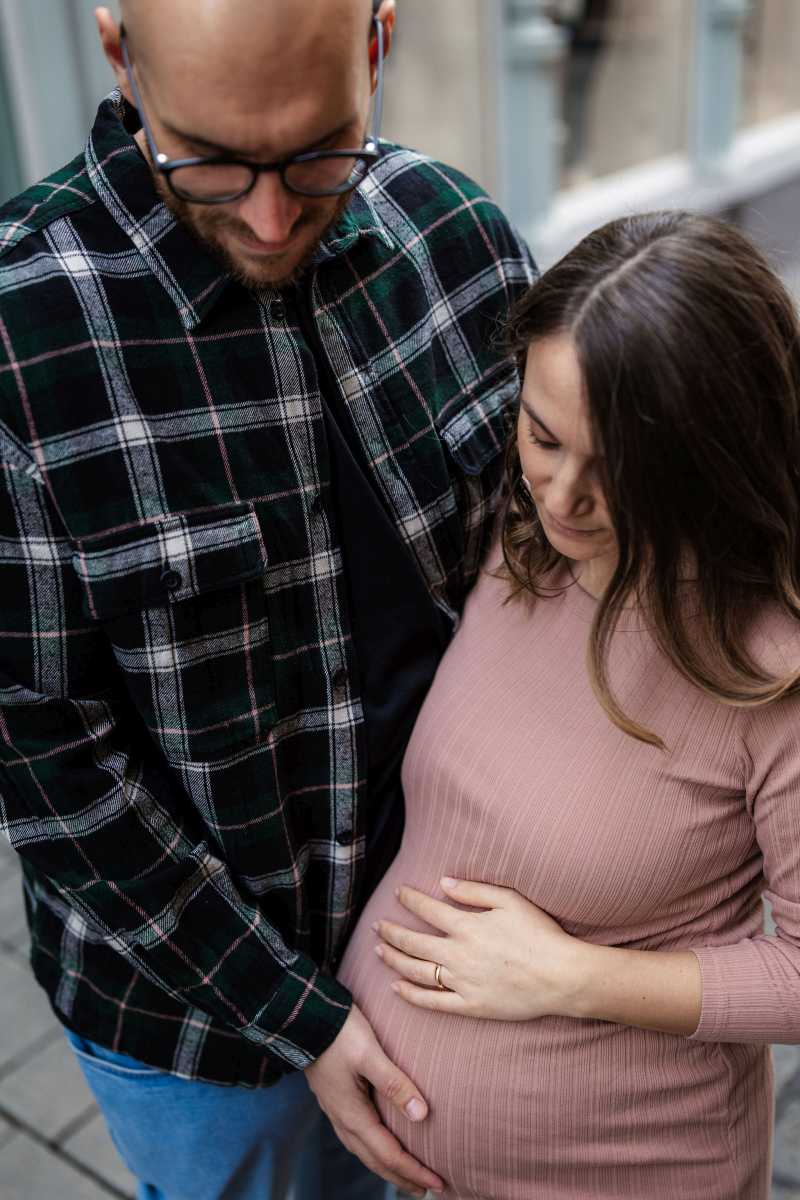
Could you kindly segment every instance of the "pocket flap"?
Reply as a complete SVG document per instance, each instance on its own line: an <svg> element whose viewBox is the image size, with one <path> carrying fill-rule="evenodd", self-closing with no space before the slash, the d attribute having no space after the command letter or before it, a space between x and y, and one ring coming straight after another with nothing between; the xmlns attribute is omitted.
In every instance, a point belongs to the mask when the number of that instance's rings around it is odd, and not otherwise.
<svg viewBox="0 0 800 1200"><path fill-rule="evenodd" d="M73 566L84 588L84 612L93 619L106 620L131 610L180 601L210 590L234 584L264 573L267 557L257 517L252 504L244 502L202 511L167 515L125 531L78 541L72 557Z"/></svg>
<svg viewBox="0 0 800 1200"><path fill-rule="evenodd" d="M505 450L511 426L512 412L512 401L519 395L520 383L516 369L504 372L500 380L469 402L439 428L439 432L453 457L465 473L477 476L495 456Z"/></svg>

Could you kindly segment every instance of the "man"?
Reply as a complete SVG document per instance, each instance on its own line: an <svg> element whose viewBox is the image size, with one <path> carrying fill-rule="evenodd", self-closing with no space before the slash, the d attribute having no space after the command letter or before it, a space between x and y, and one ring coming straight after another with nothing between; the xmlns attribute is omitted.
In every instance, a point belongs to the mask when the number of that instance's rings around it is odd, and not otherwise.
<svg viewBox="0 0 800 1200"><path fill-rule="evenodd" d="M369 1089L385 1094L410 1121L426 1118L425 1097L387 1056L335 973L354 918L397 847L402 817L398 766L412 724L485 549L499 482L507 416L518 389L514 367L492 343L498 322L532 277L529 258L498 210L458 172L378 141L369 110L396 19L393 0L241 0L127 0L121 28L103 8L96 21L120 90L101 106L84 155L0 210L0 565L4 602L0 666L0 820L24 862L34 968L68 1034L122 1153L148 1197L283 1197L292 1177L296 1196L380 1196L384 1179L418 1193L443 1181L409 1156L379 1120ZM315 1159L325 1133L306 1081L352 1155Z"/></svg>

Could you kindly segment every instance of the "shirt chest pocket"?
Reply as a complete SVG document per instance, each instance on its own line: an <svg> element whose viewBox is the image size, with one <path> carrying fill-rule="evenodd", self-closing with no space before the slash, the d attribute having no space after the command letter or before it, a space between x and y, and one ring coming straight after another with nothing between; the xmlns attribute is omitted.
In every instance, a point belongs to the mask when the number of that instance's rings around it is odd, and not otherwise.
<svg viewBox="0 0 800 1200"><path fill-rule="evenodd" d="M437 422L437 433L448 451L452 492L456 505L455 520L448 521L448 528L453 531L454 574L460 579L462 593L472 585L487 548L503 477L505 459L517 411L520 384L518 375L513 366L504 370L496 381L470 402Z"/></svg>
<svg viewBox="0 0 800 1200"><path fill-rule="evenodd" d="M85 615L103 625L135 706L169 761L179 764L219 760L258 742L274 723L276 712L265 580L267 555L256 514L249 503L236 503L213 509L166 516L124 531L78 541L72 561L83 589Z"/></svg>

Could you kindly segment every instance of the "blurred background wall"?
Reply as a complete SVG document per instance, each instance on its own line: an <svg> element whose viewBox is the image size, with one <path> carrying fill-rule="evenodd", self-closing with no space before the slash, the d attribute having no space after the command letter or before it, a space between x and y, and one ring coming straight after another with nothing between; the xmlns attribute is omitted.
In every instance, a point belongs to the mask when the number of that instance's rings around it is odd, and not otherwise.
<svg viewBox="0 0 800 1200"><path fill-rule="evenodd" d="M614 215L648 207L682 205L727 214L747 228L767 248L790 284L800 291L800 0L398 0L398 36L387 69L385 136L447 160L479 180L506 207L530 241L545 266L588 230ZM111 76L99 48L92 18L93 0L0 0L0 200L69 159L82 145L98 100L111 87Z"/></svg>

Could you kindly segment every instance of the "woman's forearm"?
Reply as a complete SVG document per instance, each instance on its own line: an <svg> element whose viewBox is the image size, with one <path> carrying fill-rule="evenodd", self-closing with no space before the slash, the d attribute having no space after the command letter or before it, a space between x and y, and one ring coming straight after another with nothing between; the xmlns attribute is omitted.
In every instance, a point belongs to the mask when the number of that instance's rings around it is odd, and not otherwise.
<svg viewBox="0 0 800 1200"><path fill-rule="evenodd" d="M586 954L581 965L582 981L572 1016L599 1019L673 1034L690 1035L696 1029L700 1019L702 1003L702 978L699 963L692 951L637 951L585 943Z"/></svg>

